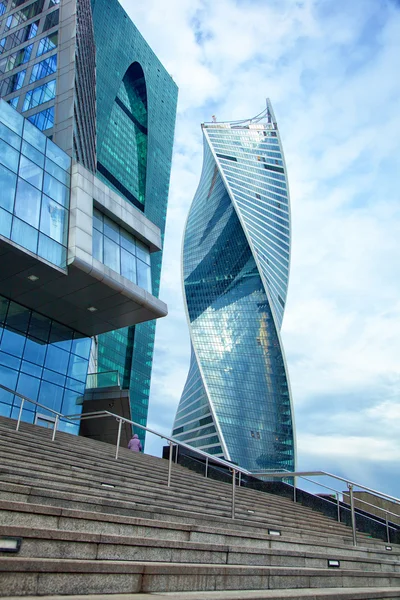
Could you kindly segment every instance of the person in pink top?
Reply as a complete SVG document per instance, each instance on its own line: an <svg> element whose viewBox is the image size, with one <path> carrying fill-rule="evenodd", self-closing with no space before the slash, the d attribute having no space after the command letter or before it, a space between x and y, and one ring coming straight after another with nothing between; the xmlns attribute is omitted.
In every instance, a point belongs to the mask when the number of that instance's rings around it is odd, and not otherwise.
<svg viewBox="0 0 400 600"><path fill-rule="evenodd" d="M142 450L142 446L137 434L134 434L128 444L128 449L135 452L141 452Z"/></svg>

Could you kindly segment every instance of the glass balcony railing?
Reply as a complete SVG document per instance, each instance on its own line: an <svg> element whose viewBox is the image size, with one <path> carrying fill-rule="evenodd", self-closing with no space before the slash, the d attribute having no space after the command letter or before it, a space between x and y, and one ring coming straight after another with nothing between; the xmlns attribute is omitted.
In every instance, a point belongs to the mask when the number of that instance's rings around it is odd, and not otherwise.
<svg viewBox="0 0 400 600"><path fill-rule="evenodd" d="M87 376L86 385L86 389L102 388L120 386L120 381L119 372L117 370L113 371L99 372L88 374Z"/></svg>

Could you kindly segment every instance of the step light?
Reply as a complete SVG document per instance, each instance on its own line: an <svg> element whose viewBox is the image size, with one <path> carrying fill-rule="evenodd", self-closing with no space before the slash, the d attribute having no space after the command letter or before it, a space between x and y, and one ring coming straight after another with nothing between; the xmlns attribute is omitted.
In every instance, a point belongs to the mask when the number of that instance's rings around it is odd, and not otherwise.
<svg viewBox="0 0 400 600"><path fill-rule="evenodd" d="M27 277L30 281L34 282L40 279L39 278L39 277L33 274L32 274Z"/></svg>
<svg viewBox="0 0 400 600"><path fill-rule="evenodd" d="M340 561L335 559L329 559L328 558L327 563L328 568L340 568Z"/></svg>
<svg viewBox="0 0 400 600"><path fill-rule="evenodd" d="M115 488L115 485L107 483L102 482L101 485L102 487L111 488Z"/></svg>
<svg viewBox="0 0 400 600"><path fill-rule="evenodd" d="M253 510L247 510L247 513L250 514L255 514L255 511Z"/></svg>
<svg viewBox="0 0 400 600"><path fill-rule="evenodd" d="M275 536L281 536L281 531L279 530L272 529L268 529L268 535Z"/></svg>
<svg viewBox="0 0 400 600"><path fill-rule="evenodd" d="M392 546L386 545L385 548L387 551L392 551Z"/></svg>
<svg viewBox="0 0 400 600"><path fill-rule="evenodd" d="M15 553L19 552L22 542L22 538L18 537L0 537L0 552L4 552Z"/></svg>

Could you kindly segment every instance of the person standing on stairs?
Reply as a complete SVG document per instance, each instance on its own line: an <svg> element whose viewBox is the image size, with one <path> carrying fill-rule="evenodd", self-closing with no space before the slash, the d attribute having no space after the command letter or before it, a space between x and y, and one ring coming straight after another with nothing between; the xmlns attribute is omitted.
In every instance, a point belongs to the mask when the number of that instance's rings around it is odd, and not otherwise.
<svg viewBox="0 0 400 600"><path fill-rule="evenodd" d="M128 444L128 449L135 452L141 452L142 450L142 446L137 434L134 434Z"/></svg>

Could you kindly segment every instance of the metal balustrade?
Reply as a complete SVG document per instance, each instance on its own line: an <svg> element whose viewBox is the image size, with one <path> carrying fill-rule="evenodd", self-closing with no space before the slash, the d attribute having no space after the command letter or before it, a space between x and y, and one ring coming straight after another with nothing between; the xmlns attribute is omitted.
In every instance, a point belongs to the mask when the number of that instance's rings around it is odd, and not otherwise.
<svg viewBox="0 0 400 600"><path fill-rule="evenodd" d="M185 449L205 459L205 477L208 477L210 462L229 470L232 476L231 517L235 519L236 486L241 485L242 475L264 479L273 480L277 479L282 480L293 479L293 501L296 502L296 490L299 489L297 483L298 478L314 483L322 488L335 492L338 509L338 522L340 522L340 508L347 508L340 505L340 497L343 493L330 486L313 481L309 477L329 477L346 485L349 491L350 503L351 520L353 540L353 545L357 547L356 510L354 496L354 487L369 493L380 499L388 500L395 504L400 506L400 499L325 471L307 471L303 472L273 471L251 472L223 459L216 457L194 447L121 416L106 410L74 415L64 415L1 384L0 388L20 398L21 402L15 431L19 431L24 403L27 402L45 410L54 416L52 438L54 442L60 421L70 422L101 418L116 418L118 425L115 459L118 460L122 427L123 423L128 423L133 426L146 431L168 442L169 446L169 457L167 487L171 487L173 458L175 447L175 463L177 462L179 448ZM389 522L389 515L399 518L395 513L358 498L356 501L384 512L386 525L387 540L390 544L390 530L398 531ZM363 515L375 522L382 522L369 515ZM313 495L323 500L317 493Z"/></svg>

